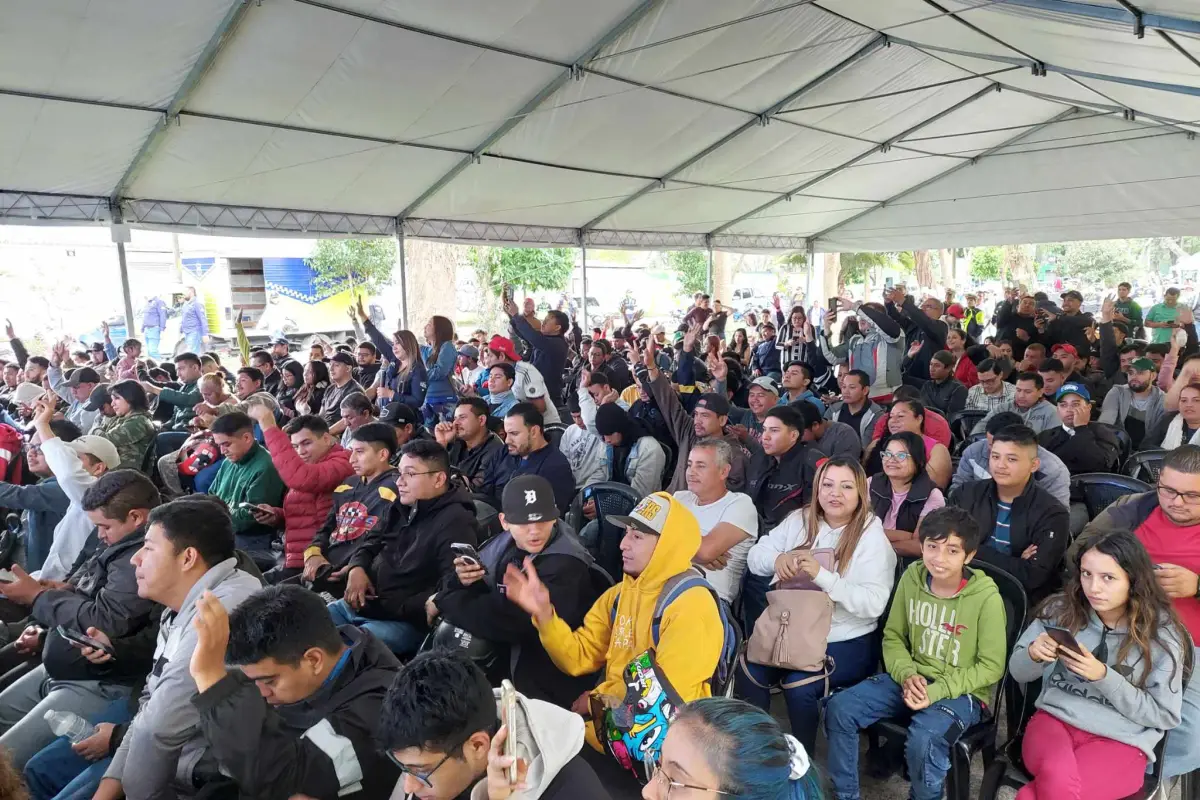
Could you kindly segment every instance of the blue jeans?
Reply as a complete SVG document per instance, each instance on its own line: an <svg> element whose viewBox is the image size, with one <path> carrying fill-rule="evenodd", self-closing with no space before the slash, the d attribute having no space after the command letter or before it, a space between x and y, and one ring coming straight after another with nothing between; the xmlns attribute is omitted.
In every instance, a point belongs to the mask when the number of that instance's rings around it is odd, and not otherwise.
<svg viewBox="0 0 1200 800"><path fill-rule="evenodd" d="M24 551L22 565L27 572L41 569L48 556L53 540L54 527L40 526L35 530L27 525L23 533L23 547Z"/></svg>
<svg viewBox="0 0 1200 800"><path fill-rule="evenodd" d="M183 333L185 343L186 351L199 355L203 352L203 334L197 331Z"/></svg>
<svg viewBox="0 0 1200 800"><path fill-rule="evenodd" d="M827 645L827 655L834 660L834 668L829 678L830 690L858 683L875 672L878 664L876 636L873 633L840 642L832 642ZM783 690L793 735L801 742L810 753L814 752L820 713L820 704L825 695L825 681L821 679L796 688ZM736 682L737 695L768 712L770 701L770 690L757 685L770 686L785 683L793 683L815 675L811 672L791 671L749 663L749 677L744 672L738 675Z"/></svg>
<svg viewBox="0 0 1200 800"><path fill-rule="evenodd" d="M65 737L59 737L36 754L25 764L24 777L32 800L91 800L112 758L106 757L96 761L89 761L73 751L70 740ZM129 700L122 699L114 702L103 711L88 720L93 724L107 722L117 724L128 722L132 717Z"/></svg>
<svg viewBox="0 0 1200 800"><path fill-rule="evenodd" d="M978 698L968 695L937 701L927 708L913 713L904 702L900 686L886 673L880 673L831 697L826 708L825 728L828 745L828 769L836 800L859 800L859 733L872 724L886 718L910 719L905 753L911 784L911 799L916 800L940 800L950 763L950 749L964 731L981 719L982 707Z"/></svg>
<svg viewBox="0 0 1200 800"><path fill-rule="evenodd" d="M156 326L145 326L142 330L147 355L155 359L159 359L159 348L161 337L162 329Z"/></svg>
<svg viewBox="0 0 1200 800"><path fill-rule="evenodd" d="M1179 726L1169 732L1165 745L1164 762L1164 777L1170 778L1200 769L1200 680L1194 679L1188 683L1183 695L1182 716ZM1200 658L1200 646L1195 650L1195 658Z"/></svg>
<svg viewBox="0 0 1200 800"><path fill-rule="evenodd" d="M344 600L339 600L327 605L331 617L336 625L353 625L371 633L394 653L405 656L415 654L424 640L426 633L410 623L403 621L370 619L361 615Z"/></svg>

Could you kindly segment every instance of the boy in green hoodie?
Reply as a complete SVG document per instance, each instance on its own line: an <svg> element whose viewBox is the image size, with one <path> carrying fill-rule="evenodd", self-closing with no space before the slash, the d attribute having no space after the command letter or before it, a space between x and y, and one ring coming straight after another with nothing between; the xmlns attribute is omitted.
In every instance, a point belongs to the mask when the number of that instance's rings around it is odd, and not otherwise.
<svg viewBox="0 0 1200 800"><path fill-rule="evenodd" d="M950 748L962 732L980 720L993 686L1003 678L1007 656L1005 608L993 579L967 567L982 541L982 532L970 514L958 507L944 507L928 514L918 526L923 561L910 565L899 581L882 637L885 671L831 697L824 718L829 749L828 766L836 800L859 800L858 732L883 718L910 718L906 752L913 800L940 800L950 761Z"/></svg>

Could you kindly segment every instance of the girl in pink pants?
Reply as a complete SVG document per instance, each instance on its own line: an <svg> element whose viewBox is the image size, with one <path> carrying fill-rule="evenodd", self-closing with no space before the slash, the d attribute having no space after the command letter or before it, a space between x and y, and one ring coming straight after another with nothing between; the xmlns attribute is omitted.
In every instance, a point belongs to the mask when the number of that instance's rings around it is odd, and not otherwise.
<svg viewBox="0 0 1200 800"><path fill-rule="evenodd" d="M1022 743L1023 762L1034 779L1017 793L1018 800L1119 800L1141 789L1147 765L1164 733L1180 723L1186 632L1156 578L1154 566L1140 541L1129 531L1100 531L1082 537L1071 552L1070 574L1063 592L1048 599L1021 637L1010 660L1009 671L1022 684L1043 679L1036 712L1025 727Z"/></svg>

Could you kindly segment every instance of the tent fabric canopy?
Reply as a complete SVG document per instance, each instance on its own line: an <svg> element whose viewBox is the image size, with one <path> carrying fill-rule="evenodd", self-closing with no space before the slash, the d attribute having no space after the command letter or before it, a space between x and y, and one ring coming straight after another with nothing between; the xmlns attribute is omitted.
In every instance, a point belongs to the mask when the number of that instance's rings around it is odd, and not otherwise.
<svg viewBox="0 0 1200 800"><path fill-rule="evenodd" d="M1196 233L1200 217L1200 12L1194 0L689 0L167 0L12 0L0 17L0 223L124 223L146 227L285 235L386 235L522 245L837 251L888 250Z"/></svg>

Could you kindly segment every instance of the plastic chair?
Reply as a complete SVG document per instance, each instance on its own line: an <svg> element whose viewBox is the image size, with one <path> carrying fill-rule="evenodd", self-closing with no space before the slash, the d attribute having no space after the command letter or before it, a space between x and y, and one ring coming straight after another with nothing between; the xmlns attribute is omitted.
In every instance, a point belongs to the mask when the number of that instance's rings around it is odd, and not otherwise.
<svg viewBox="0 0 1200 800"><path fill-rule="evenodd" d="M1123 496L1151 491L1155 488L1144 482L1128 476L1112 473L1085 473L1071 477L1071 497L1080 497L1086 505L1089 519L1095 519L1104 509Z"/></svg>
<svg viewBox="0 0 1200 800"><path fill-rule="evenodd" d="M613 515L628 515L642 498L629 485L616 482L606 481L587 486L577 495L567 516L567 521L575 531L581 532L587 521L583 514L583 504L590 499L595 501L596 514L595 518L599 531L595 556L598 564L611 576L623 575L623 567L619 546L625 529L606 520Z"/></svg>
<svg viewBox="0 0 1200 800"><path fill-rule="evenodd" d="M1120 446L1119 464L1123 464L1131 455L1133 451L1133 444L1132 439L1128 433L1121 427L1105 423L1097 423L1102 425L1112 432L1116 438Z"/></svg>
<svg viewBox="0 0 1200 800"><path fill-rule="evenodd" d="M1130 477L1141 480L1151 484L1157 483L1162 463L1168 451L1163 449L1150 449L1136 452L1129 456L1124 465L1124 473Z"/></svg>
<svg viewBox="0 0 1200 800"><path fill-rule="evenodd" d="M963 409L951 413L946 417L953 438L956 443L963 444L969 439L972 431L976 424L987 416L988 411L980 409Z"/></svg>
<svg viewBox="0 0 1200 800"><path fill-rule="evenodd" d="M476 522L481 545L495 536L503 529L499 517L500 512L491 503L490 499L485 499L484 495L474 494L472 498L475 509Z"/></svg>
<svg viewBox="0 0 1200 800"><path fill-rule="evenodd" d="M946 800L973 800L970 783L971 761L975 753L981 753L986 771L996 758L999 716L996 712L1004 702L1007 679L1000 682L988 714L962 734L951 749L950 757L951 763L946 779ZM994 580L1004 603L1006 614L1006 654L1011 653L1022 630L1028 609L1028 601L1021 583L1005 570L976 560L970 567L982 571ZM906 742L909 726L900 720L881 720L867 729L869 750L878 750L878 738Z"/></svg>

